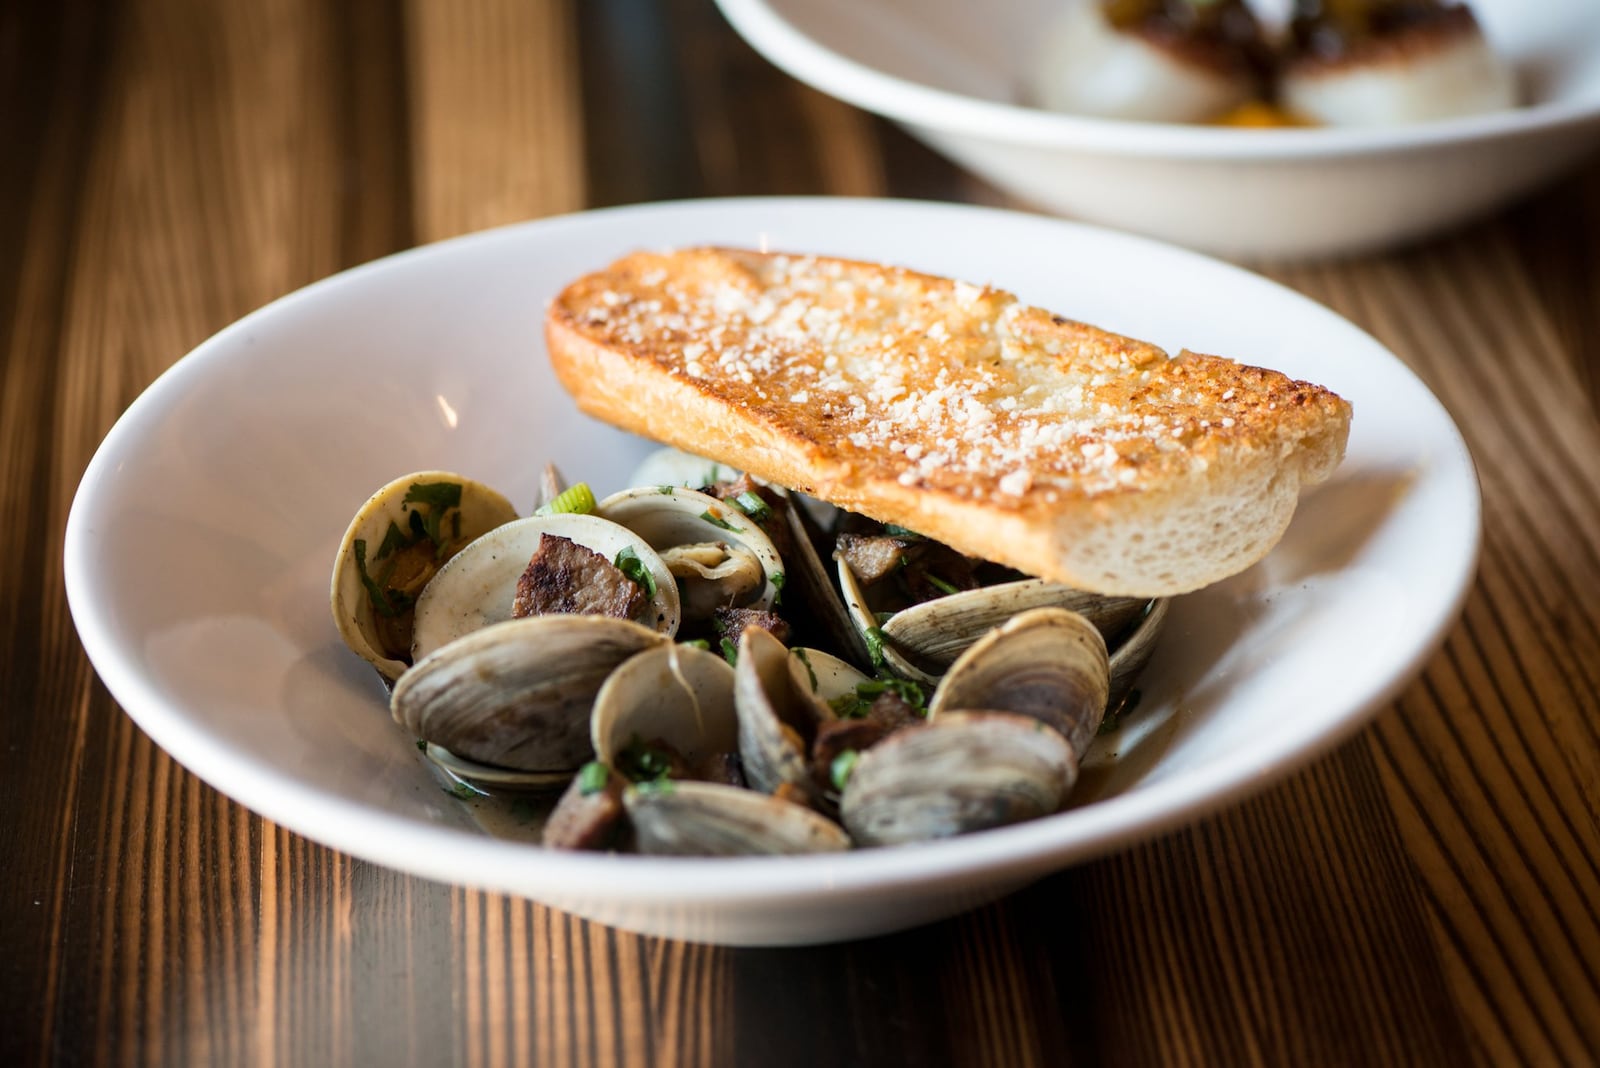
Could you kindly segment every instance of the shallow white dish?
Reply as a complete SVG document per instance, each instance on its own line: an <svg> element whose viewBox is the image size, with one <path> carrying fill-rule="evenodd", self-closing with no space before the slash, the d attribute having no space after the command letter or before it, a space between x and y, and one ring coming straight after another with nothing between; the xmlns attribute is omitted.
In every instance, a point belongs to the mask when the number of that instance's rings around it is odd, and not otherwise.
<svg viewBox="0 0 1600 1068"><path fill-rule="evenodd" d="M113 695L159 745L216 788L297 833L360 857L427 877L522 894L614 925L669 936L737 944L817 942L889 931L952 914L1070 863L1134 843L1259 789L1347 737L1423 663L1456 613L1476 560L1480 505L1472 465L1454 425L1426 388L1377 342L1329 311L1264 279L1181 250L1072 223L978 208L885 201L782 199L686 202L577 215L498 230L402 254L337 276L272 304L211 338L155 382L113 428L84 475L69 521L65 547L67 593L85 648ZM412 740L391 722L377 675L340 644L326 605L331 562L347 521L371 491L404 471L443 467L485 480L527 507L546 459L604 492L618 487L648 444L578 416L543 359L542 305L564 282L633 248L715 242L870 257L1011 288L1027 300L1166 345L1222 352L1330 385L1356 406L1348 459L1335 480L1307 500L1281 546L1251 571L1177 602L1130 725L1113 739L1122 757L1089 776L1073 810L1039 822L926 846L803 859L695 860L556 854L486 836L422 768Z"/></svg>
<svg viewBox="0 0 1600 1068"><path fill-rule="evenodd" d="M1017 104L1040 31L1067 0L1013 0L985 5L958 0L717 0L735 29L779 68L829 94L897 121L922 140L997 185L1048 209L1220 253L1272 257L1306 257L1368 250L1419 237L1487 210L1568 168L1600 141L1600 3L1588 0L1472 0L1494 48L1514 63L1526 108L1389 129L1241 129L1103 120L1048 112Z"/></svg>

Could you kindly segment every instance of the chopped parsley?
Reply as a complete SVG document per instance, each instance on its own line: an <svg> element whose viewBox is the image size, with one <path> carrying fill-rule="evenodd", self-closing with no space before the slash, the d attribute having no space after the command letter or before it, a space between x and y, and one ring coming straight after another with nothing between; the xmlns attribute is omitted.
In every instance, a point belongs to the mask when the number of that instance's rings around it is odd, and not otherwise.
<svg viewBox="0 0 1600 1068"><path fill-rule="evenodd" d="M720 649L725 660L731 665L737 666L738 656L737 646L731 638L724 636L720 642Z"/></svg>
<svg viewBox="0 0 1600 1068"><path fill-rule="evenodd" d="M664 779L671 773L671 758L664 752L636 738L617 756L617 771L634 784Z"/></svg>
<svg viewBox="0 0 1600 1068"><path fill-rule="evenodd" d="M420 518L422 531L436 547L436 556L443 558L447 542L441 530L441 523L446 512L460 507L462 492L462 484L451 482L414 483L409 486L402 504L422 504L427 506L428 514ZM413 528L418 527L420 512L420 508L411 512ZM459 537L459 514L451 532Z"/></svg>
<svg viewBox="0 0 1600 1068"><path fill-rule="evenodd" d="M678 643L685 647L693 648L704 651L710 651L710 642L706 639L693 639Z"/></svg>
<svg viewBox="0 0 1600 1068"><path fill-rule="evenodd" d="M893 693L919 714L926 715L926 697L920 685L912 680L893 678L880 678L862 682L857 685L856 692L863 700L872 700L886 692Z"/></svg>
<svg viewBox="0 0 1600 1068"><path fill-rule="evenodd" d="M782 602L782 594L786 580L786 572L777 571L771 573L769 580L776 591L772 602L774 606L779 606Z"/></svg>
<svg viewBox="0 0 1600 1068"><path fill-rule="evenodd" d="M791 650L792 655L798 658L806 668L809 678L810 686L813 693L817 691L819 687L818 679L805 648L797 647Z"/></svg>
<svg viewBox="0 0 1600 1068"><path fill-rule="evenodd" d="M884 524L883 531L884 535L897 538L915 540L923 540L924 536L908 528L895 524Z"/></svg>
<svg viewBox="0 0 1600 1068"><path fill-rule="evenodd" d="M928 583L948 595L960 592L956 586L931 573L925 573L924 576Z"/></svg>
<svg viewBox="0 0 1600 1068"><path fill-rule="evenodd" d="M715 526L728 531L736 533L743 533L742 528L733 525L717 516L712 510L708 509L699 517Z"/></svg>
<svg viewBox="0 0 1600 1068"><path fill-rule="evenodd" d="M363 539L355 539L353 547L359 578L376 612L383 616L392 618L401 614L409 605L396 606L389 598L380 584L369 574L366 557L367 542ZM388 591L393 594L398 591Z"/></svg>

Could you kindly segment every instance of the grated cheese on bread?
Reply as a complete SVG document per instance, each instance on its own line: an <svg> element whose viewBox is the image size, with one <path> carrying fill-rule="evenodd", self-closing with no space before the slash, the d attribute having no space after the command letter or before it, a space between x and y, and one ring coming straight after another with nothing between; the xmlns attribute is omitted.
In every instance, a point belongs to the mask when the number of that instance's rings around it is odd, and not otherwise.
<svg viewBox="0 0 1600 1068"><path fill-rule="evenodd" d="M1349 428L1350 405L1326 389L1219 357L1184 352L1172 359L1159 348L1025 305L1007 292L887 266L839 259L705 248L631 255L566 287L547 308L546 331L552 366L581 409L595 417L885 522L906 526L970 554L1084 589L1134 596L1165 596L1199 588L1242 570L1270 551L1287 527L1302 488L1326 479L1342 459Z"/></svg>

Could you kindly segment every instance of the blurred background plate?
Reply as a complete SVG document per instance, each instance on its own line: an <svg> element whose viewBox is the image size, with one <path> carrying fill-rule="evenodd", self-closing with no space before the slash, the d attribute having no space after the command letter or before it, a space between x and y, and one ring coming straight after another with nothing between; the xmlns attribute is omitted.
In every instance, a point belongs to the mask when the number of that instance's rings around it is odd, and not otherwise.
<svg viewBox="0 0 1600 1068"><path fill-rule="evenodd" d="M996 185L1047 209L1222 254L1265 257L1313 257L1375 249L1426 235L1485 211L1565 171L1600 142L1600 3L1595 0L1474 0L1472 5L1493 47L1515 66L1524 108L1392 128L1240 129L1099 119L1048 112L1019 104L1043 32L1057 16L1065 0L717 0L733 27L771 62L822 91L901 123L918 138Z"/></svg>

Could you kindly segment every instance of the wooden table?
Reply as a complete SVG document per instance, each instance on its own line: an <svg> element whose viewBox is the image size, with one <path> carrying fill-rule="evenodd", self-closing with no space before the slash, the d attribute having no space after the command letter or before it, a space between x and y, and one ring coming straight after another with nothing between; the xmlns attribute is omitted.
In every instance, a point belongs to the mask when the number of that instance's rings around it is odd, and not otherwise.
<svg viewBox="0 0 1600 1068"><path fill-rule="evenodd" d="M1600 819L1600 165L1476 226L1417 248L1347 263L1260 268L1370 329L1421 374L1459 421L1480 465L1486 507L1483 564L1462 619L1422 676L1357 739L1260 796L1177 833L1055 876L994 906L921 930L858 944L788 951L726 950L629 936L519 900L418 881L317 847L241 809L172 762L114 705L85 659L64 605L60 553L67 508L87 460L116 417L159 372L215 330L283 292L384 253L486 226L597 205L708 194L889 194L999 203L1005 199L879 121L797 85L733 36L707 0L415 0L402 4L313 0L61 0L0 10L0 532L0 814L0 1063L554 1064L1577 1063L1600 1059Z"/></svg>

